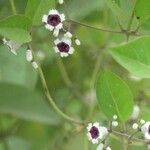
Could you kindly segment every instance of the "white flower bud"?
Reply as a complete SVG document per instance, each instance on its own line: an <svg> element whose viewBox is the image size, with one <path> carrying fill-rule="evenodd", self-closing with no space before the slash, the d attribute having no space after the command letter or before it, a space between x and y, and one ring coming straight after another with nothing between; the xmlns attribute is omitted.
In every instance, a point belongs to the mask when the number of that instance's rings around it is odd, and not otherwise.
<svg viewBox="0 0 150 150"><path fill-rule="evenodd" d="M145 120L141 119L140 122L141 124L145 124Z"/></svg>
<svg viewBox="0 0 150 150"><path fill-rule="evenodd" d="M118 118L117 115L114 115L113 118L115 120Z"/></svg>
<svg viewBox="0 0 150 150"><path fill-rule="evenodd" d="M104 144L102 143L100 143L97 148L97 150L103 150L104 146Z"/></svg>
<svg viewBox="0 0 150 150"><path fill-rule="evenodd" d="M79 45L77 46L81 45L81 43L79 39L76 39L75 41L76 45Z"/></svg>
<svg viewBox="0 0 150 150"><path fill-rule="evenodd" d="M132 120L136 120L139 116L140 112L140 109L138 105L135 105L133 109L133 111L131 117Z"/></svg>
<svg viewBox="0 0 150 150"><path fill-rule="evenodd" d="M32 61L32 65L36 70L38 68L38 64L34 61L33 63Z"/></svg>
<svg viewBox="0 0 150 150"><path fill-rule="evenodd" d="M118 122L116 121L112 121L112 126L117 127L118 126Z"/></svg>
<svg viewBox="0 0 150 150"><path fill-rule="evenodd" d="M111 148L109 147L107 147L106 150L111 150Z"/></svg>
<svg viewBox="0 0 150 150"><path fill-rule="evenodd" d="M32 51L31 50L27 50L26 53L26 58L28 62L31 62L33 59Z"/></svg>
<svg viewBox="0 0 150 150"><path fill-rule="evenodd" d="M58 0L59 4L63 4L65 2L62 0Z"/></svg>
<svg viewBox="0 0 150 150"><path fill-rule="evenodd" d="M138 129L138 124L136 123L134 123L132 127L134 129Z"/></svg>

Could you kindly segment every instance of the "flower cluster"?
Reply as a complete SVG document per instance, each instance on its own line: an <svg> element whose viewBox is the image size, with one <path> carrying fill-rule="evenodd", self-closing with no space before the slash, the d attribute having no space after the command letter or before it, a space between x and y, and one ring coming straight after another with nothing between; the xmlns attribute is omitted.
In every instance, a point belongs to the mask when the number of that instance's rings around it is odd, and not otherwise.
<svg viewBox="0 0 150 150"><path fill-rule="evenodd" d="M53 36L58 39L54 40L54 48L55 52L60 54L61 57L65 57L69 56L69 55L74 53L74 49L72 45L73 38L76 45L80 45L80 41L69 32L64 29L64 23L66 19L65 15L57 10L55 9L53 9L49 11L48 15L43 15L42 21L45 25L45 28L53 32ZM58 0L59 4L63 4L63 0ZM61 30L63 34L60 34L60 30Z"/></svg>

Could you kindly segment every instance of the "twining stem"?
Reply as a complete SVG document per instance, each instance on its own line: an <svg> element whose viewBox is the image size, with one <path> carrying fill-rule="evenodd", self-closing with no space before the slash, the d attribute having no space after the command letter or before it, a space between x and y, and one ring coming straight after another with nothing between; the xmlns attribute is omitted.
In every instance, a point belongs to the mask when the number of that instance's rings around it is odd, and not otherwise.
<svg viewBox="0 0 150 150"><path fill-rule="evenodd" d="M17 13L15 5L14 0L10 0L10 2L13 14L16 15Z"/></svg>
<svg viewBox="0 0 150 150"><path fill-rule="evenodd" d="M47 97L49 102L55 111L61 116L65 119L72 122L79 124L82 124L82 122L74 119L71 117L70 117L61 111L57 106L53 100L49 92L45 78L41 67L39 65L38 69L39 73L42 83L43 87L44 87L45 93Z"/></svg>
<svg viewBox="0 0 150 150"><path fill-rule="evenodd" d="M112 133L117 135L122 136L128 139L130 138L130 135L126 134L127 133L123 133L113 130L112 129ZM132 141L138 141L136 142L146 143L146 141L145 140L133 137L132 136Z"/></svg>
<svg viewBox="0 0 150 150"><path fill-rule="evenodd" d="M44 88L45 94L49 103L58 115L59 115L64 119L70 122L81 125L83 125L85 124L81 121L75 119L69 116L60 110L56 104L51 96L50 92L49 91L47 83L42 69L39 63L38 66L38 70L37 68L40 77L43 88ZM35 55L31 45L29 43L28 46L32 52L35 57Z"/></svg>
<svg viewBox="0 0 150 150"><path fill-rule="evenodd" d="M60 57L57 58L57 63L62 76L65 83L68 87L72 87L72 83L67 73L63 63Z"/></svg>
<svg viewBox="0 0 150 150"><path fill-rule="evenodd" d="M83 23L81 23L81 22L70 19L69 19L65 21L71 22L75 24L77 24L85 27L90 28L101 31L106 32L114 33L121 34L122 34L122 31L118 31L114 30L106 29L96 27Z"/></svg>
<svg viewBox="0 0 150 150"><path fill-rule="evenodd" d="M43 71L41 67L40 66L39 64L38 67L39 65L38 69L39 75L41 79L42 84L45 91L45 93L47 97L49 103L57 113L58 114L63 118L66 120L67 120L73 123L80 124L82 125L84 123L78 120L75 120L75 119L67 115L58 108L56 104L53 100L51 96L46 82L45 77L43 73Z"/></svg>

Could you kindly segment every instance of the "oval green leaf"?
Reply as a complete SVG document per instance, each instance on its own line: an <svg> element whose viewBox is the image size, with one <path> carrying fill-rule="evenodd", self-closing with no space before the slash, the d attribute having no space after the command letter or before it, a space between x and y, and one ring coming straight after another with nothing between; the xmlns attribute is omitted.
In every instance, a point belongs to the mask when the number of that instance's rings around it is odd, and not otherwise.
<svg viewBox="0 0 150 150"><path fill-rule="evenodd" d="M5 37L9 39L13 40L21 44L23 43L30 42L31 40L31 38L29 30L31 27L31 21L26 17L22 15L13 15L15 16L10 16L0 21L0 34Z"/></svg>
<svg viewBox="0 0 150 150"><path fill-rule="evenodd" d="M113 115L115 115L115 114L119 117L120 121L124 121L128 119L130 116L132 112L133 106L133 97L131 92L129 88L125 82L121 80L118 76L113 73L109 72L103 72L99 77L97 81L96 88L96 93L99 106L102 111L108 118L112 119Z"/></svg>
<svg viewBox="0 0 150 150"><path fill-rule="evenodd" d="M142 78L150 78L150 36L144 36L146 37L141 37L137 39L126 44L124 44L113 48L112 47L110 52L112 56L118 63L124 67L130 72L135 75Z"/></svg>
<svg viewBox="0 0 150 150"><path fill-rule="evenodd" d="M52 110L49 106L49 105L46 101L45 96L42 95L34 91L31 91L21 86L17 85L9 84L5 83L1 83L0 86L0 113L9 114L20 118L23 119L31 121L36 121L48 124L55 124L59 123L59 118Z"/></svg>
<svg viewBox="0 0 150 150"><path fill-rule="evenodd" d="M49 9L54 8L54 0L28 0L27 5L25 12L25 15L32 20L32 24L34 25L38 25L42 24L42 17L43 15L48 13Z"/></svg>

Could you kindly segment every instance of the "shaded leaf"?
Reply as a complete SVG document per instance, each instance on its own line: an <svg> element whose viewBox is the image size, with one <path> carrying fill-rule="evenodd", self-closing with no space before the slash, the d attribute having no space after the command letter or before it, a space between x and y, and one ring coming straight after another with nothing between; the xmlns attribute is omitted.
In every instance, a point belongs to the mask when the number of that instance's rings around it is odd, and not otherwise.
<svg viewBox="0 0 150 150"><path fill-rule="evenodd" d="M0 21L0 34L5 37L9 39L13 40L21 44L24 43L31 41L31 37L29 31L29 30L31 27L31 21L26 17L22 15L23 16L19 15L13 15L15 16L10 16Z"/></svg>
<svg viewBox="0 0 150 150"><path fill-rule="evenodd" d="M3 113L10 114L15 116L26 120L37 121L49 124L57 124L59 121L58 117L51 109L46 101L44 96L41 95L36 92L27 90L28 89L21 87L23 86L19 86L11 84L1 83L0 86L0 112Z"/></svg>
<svg viewBox="0 0 150 150"><path fill-rule="evenodd" d="M150 43L150 36L146 36L144 37L137 38L137 39L126 44L124 44L113 48L112 47L110 52L113 57L118 63L124 67L130 72L139 77L144 78L150 78Z"/></svg>
<svg viewBox="0 0 150 150"><path fill-rule="evenodd" d="M133 97L131 92L129 88L124 81L123 81L116 75L110 72L103 72L99 77L96 86L96 92L98 101L100 108L107 117L112 118L115 114L119 117L121 121L125 121L126 120L130 117L133 107Z"/></svg>

